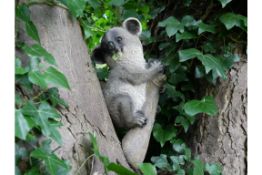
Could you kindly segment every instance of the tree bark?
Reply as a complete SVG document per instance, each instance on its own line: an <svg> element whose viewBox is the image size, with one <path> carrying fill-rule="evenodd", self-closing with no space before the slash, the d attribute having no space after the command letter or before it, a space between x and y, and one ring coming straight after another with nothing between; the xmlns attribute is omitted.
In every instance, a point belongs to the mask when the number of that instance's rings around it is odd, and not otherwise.
<svg viewBox="0 0 262 175"><path fill-rule="evenodd" d="M205 116L201 118L194 137L193 136L192 147L195 154L199 155L206 162L214 163L219 162L223 166L223 175L243 175L247 174L247 103L247 65L246 60L242 60L242 61L234 65L230 71L228 80L221 82L216 88L209 90L208 94L214 95L219 108L219 112L218 116L210 117Z"/></svg>
<svg viewBox="0 0 262 175"><path fill-rule="evenodd" d="M64 73L68 80L71 88L70 90L59 89L59 93L64 100L68 102L69 108L59 110L61 114L63 126L59 129L63 142L63 146L52 142L52 147L57 155L64 159L69 161L72 168L70 174L101 174L105 171L102 163L92 155L91 145L88 133L96 133L99 149L102 155L107 156L111 162L119 163L130 169L129 162L134 169L138 164L143 162L146 154L155 117L159 93L158 92L159 88L166 76L161 74L152 82L147 85L147 99L148 105L145 106L146 116L148 116L148 124L143 128L136 128L129 131L123 140L123 150L115 131L104 100L100 85L88 54L87 48L83 38L79 24L65 9L55 6L49 6L42 4L30 5L31 18L37 28L40 38L42 46L55 57L60 71ZM23 40L30 44L34 42L24 35Z"/></svg>
<svg viewBox="0 0 262 175"><path fill-rule="evenodd" d="M71 174L85 174L97 172L102 173L104 168L100 161L92 158L88 159L91 154L88 132L95 132L101 154L109 157L111 162L117 162L129 168L129 166L125 158L119 141L116 134L105 103L96 73L92 66L88 53L86 45L83 39L80 27L77 21L69 15L67 10L54 6L52 7L41 4L42 5L32 5L30 8L32 20L36 26L39 34L42 46L55 57L59 68L65 75L68 79L71 87L70 91L62 89L59 90L61 97L67 101L69 106L67 110L62 109L61 112L63 125L60 129L60 133L63 141L63 145L57 145L53 143L53 148L56 148L56 153L63 158L70 161L72 167ZM86 161L89 167L85 165Z"/></svg>

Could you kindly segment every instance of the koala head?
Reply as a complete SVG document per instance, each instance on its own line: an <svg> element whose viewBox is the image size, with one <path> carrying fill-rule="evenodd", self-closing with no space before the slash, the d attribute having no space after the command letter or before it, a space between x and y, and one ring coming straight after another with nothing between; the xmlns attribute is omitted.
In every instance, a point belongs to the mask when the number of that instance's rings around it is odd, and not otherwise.
<svg viewBox="0 0 262 175"><path fill-rule="evenodd" d="M101 43L101 47L105 50L112 54L116 53L127 54L129 54L125 52L134 52L142 49L142 45L139 36L141 34L142 30L141 24L138 19L132 17L127 19L122 23L122 27L114 27L107 31L102 39Z"/></svg>

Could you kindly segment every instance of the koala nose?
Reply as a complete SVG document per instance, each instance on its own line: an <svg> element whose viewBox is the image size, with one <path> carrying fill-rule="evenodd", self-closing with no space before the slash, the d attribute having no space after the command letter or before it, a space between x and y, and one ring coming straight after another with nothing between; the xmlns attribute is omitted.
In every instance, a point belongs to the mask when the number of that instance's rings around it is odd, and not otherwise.
<svg viewBox="0 0 262 175"><path fill-rule="evenodd" d="M108 44L108 46L110 50L114 50L115 48L115 44L111 41L109 41Z"/></svg>

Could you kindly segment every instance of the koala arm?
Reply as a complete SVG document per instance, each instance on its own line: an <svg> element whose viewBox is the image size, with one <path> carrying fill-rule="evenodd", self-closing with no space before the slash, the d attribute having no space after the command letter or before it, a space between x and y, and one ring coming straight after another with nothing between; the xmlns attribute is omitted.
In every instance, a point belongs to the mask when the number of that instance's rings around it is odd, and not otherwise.
<svg viewBox="0 0 262 175"><path fill-rule="evenodd" d="M137 72L133 72L124 67L122 67L122 71L119 71L119 73L120 79L125 80L129 82L134 85L138 85L150 81L148 80L152 80L157 74L163 70L163 66L159 63L161 62L155 62L148 68L142 69Z"/></svg>

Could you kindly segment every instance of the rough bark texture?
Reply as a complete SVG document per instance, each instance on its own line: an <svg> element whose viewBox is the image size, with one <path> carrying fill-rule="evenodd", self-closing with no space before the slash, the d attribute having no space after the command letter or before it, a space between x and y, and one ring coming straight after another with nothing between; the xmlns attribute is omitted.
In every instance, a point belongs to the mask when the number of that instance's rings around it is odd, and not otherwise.
<svg viewBox="0 0 262 175"><path fill-rule="evenodd" d="M215 89L210 90L209 94L214 95L219 108L219 115L215 117L203 117L200 122L194 138L192 146L195 153L199 155L204 161L213 163L218 162L222 164L223 168L223 175L245 175L247 172L247 101L247 66L246 61L241 61L234 66L230 71L229 79L220 83Z"/></svg>
<svg viewBox="0 0 262 175"><path fill-rule="evenodd" d="M70 16L66 10L58 7L52 7L41 4L42 5L34 5L30 7L31 13L31 17L37 28L40 36L41 43L45 49L51 53L56 59L59 68L65 75L68 79L71 87L71 91L60 89L61 97L65 99L69 105L69 110L61 110L63 127L59 128L62 138L64 144L60 146L54 144L53 146L57 148L56 153L65 159L70 161L72 168L71 174L86 174L90 172L103 172L103 167L101 163L95 159L92 162L92 170L83 165L81 169L79 168L85 161L90 154L90 144L88 140L88 132L95 132L96 134L100 150L102 154L109 157L111 161L118 162L127 167L129 167L125 158L119 141L116 135L104 101L100 85L95 72L92 66L82 34L78 22Z"/></svg>

